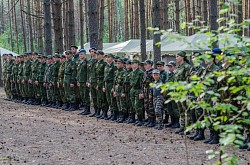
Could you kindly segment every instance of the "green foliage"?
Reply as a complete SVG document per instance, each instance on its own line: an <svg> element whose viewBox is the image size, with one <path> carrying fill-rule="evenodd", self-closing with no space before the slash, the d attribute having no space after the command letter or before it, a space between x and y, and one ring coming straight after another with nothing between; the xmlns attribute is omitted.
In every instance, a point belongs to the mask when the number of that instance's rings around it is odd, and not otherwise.
<svg viewBox="0 0 250 165"><path fill-rule="evenodd" d="M189 113L190 109L200 109L203 111L201 119L194 124L186 128L186 132L196 128L207 128L211 126L216 130L220 132L220 147L215 151L211 150L207 151L209 160L218 158L217 164L226 164L233 165L238 164L238 159L236 155L227 153L229 150L237 148L243 144L243 133L246 125L250 125L250 71L250 43L245 41L243 36L237 35L250 25L250 20L245 20L240 23L236 23L237 14L231 12L233 11L231 7L240 3L236 0L232 0L222 4L222 8L219 13L221 15L227 15L230 17L222 17L217 20L218 24L223 22L227 25L221 27L216 31L210 31L208 27L202 25L200 26L196 26L192 23L182 23L181 26L182 29L190 28L194 29L199 33L205 33L209 41L208 46L212 49L213 42L219 42L224 43L225 47L221 49L224 52L229 52L233 56L226 56L226 53L216 56L216 59L224 62L224 65L229 65L229 66L215 72L206 77L192 76L190 83L186 82L170 82L162 85L162 92L168 92L167 94L172 97L164 103L167 103L172 100L182 103L185 102L186 106L186 113ZM230 43L228 35L222 38L218 38L218 33L231 34L235 34L237 37L240 46L235 46ZM212 61L211 55L207 54L203 54L194 61L195 66L201 65L202 61ZM216 86L217 90L210 90L210 86ZM190 99L190 93L194 95L196 99ZM199 42L201 46L205 43ZM152 28L149 28L149 30L156 30ZM203 22L198 20L193 20L196 21ZM239 58L243 58L240 61Z"/></svg>

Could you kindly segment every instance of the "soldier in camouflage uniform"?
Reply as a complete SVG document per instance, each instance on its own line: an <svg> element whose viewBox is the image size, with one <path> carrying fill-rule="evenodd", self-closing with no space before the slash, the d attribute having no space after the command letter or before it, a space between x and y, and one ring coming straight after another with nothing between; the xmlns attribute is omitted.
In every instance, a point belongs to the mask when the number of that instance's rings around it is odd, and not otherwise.
<svg viewBox="0 0 250 165"><path fill-rule="evenodd" d="M137 120L136 126L142 126L143 124L143 78L144 74L142 70L139 69L140 60L132 60L131 63L133 71L131 72L130 79L130 86L131 88L130 93L130 97L132 105L131 116L131 120L128 121L128 123L134 123L135 121L135 112L137 115Z"/></svg>
<svg viewBox="0 0 250 165"><path fill-rule="evenodd" d="M25 53L24 55L24 59L23 70L22 80L21 82L23 86L23 90L24 98L25 98L23 102L23 103L28 104L30 100L29 101L30 94L30 90L29 88L31 85L29 81L29 80L31 76L31 62L29 58L30 54L29 53Z"/></svg>
<svg viewBox="0 0 250 165"><path fill-rule="evenodd" d="M23 71L24 59L24 55L21 55L20 58L20 62L18 67L18 71L17 82L19 87L20 95L19 102L23 102L21 101L25 100L24 88L24 84L22 83L23 75Z"/></svg>
<svg viewBox="0 0 250 165"><path fill-rule="evenodd" d="M87 80L88 66L88 61L86 57L86 50L82 49L79 52L80 56L79 63L78 61L77 68L77 74L76 79L77 81L77 85L79 89L82 107L83 107L83 111L90 111L90 103L89 88L87 88L86 84Z"/></svg>
<svg viewBox="0 0 250 165"><path fill-rule="evenodd" d="M44 81L44 86L46 89L47 101L48 101L46 106L49 107L53 104L53 86L52 81L53 65L53 57L52 55L48 55L47 58L47 65L45 70Z"/></svg>
<svg viewBox="0 0 250 165"><path fill-rule="evenodd" d="M38 101L38 103L40 102L42 106L44 106L48 103L47 102L46 85L46 83L44 87L44 80L46 68L47 68L46 57L45 55L39 55L38 58L40 63L38 67L38 71L36 79L35 84L36 85L38 89L37 94L37 99L41 101Z"/></svg>
<svg viewBox="0 0 250 165"><path fill-rule="evenodd" d="M119 113L119 117L117 121L119 123L123 123L125 120L126 108L126 104L124 96L123 98L122 95L123 84L124 80L126 71L125 70L123 65L124 61L121 59L117 59L116 62L117 70L115 74L115 78L114 85L113 90L114 88L114 96L116 97L116 101Z"/></svg>
<svg viewBox="0 0 250 165"><path fill-rule="evenodd" d="M132 106L130 98L130 89L131 91L130 82L130 78L132 70L131 65L131 61L129 60L127 60L125 65L126 69L124 74L124 78L122 87L122 92L121 97L124 99L121 99L125 102L123 104L125 105L124 110L125 108L125 113L124 111L125 117L129 116L128 117L126 121L127 124L130 119L131 121L132 110Z"/></svg>
<svg viewBox="0 0 250 165"><path fill-rule="evenodd" d="M11 75L11 84L12 100L15 101L16 101L18 97L18 89L17 82L18 70L18 66L20 59L19 55L18 55L15 60L12 68Z"/></svg>
<svg viewBox="0 0 250 165"><path fill-rule="evenodd" d="M8 56L5 66L5 89L7 97L7 99L11 100L12 99L11 84L12 84L11 82L12 68L14 64L13 56L12 54L8 54Z"/></svg>
<svg viewBox="0 0 250 165"><path fill-rule="evenodd" d="M53 61L54 61L53 65L52 80L53 96L53 105L52 103L51 107L54 108L60 107L60 102L59 89L57 85L58 79L58 75L60 64L60 56L59 54L55 54L53 57Z"/></svg>
<svg viewBox="0 0 250 165"><path fill-rule="evenodd" d="M67 105L65 106L64 110L73 111L77 110L79 108L76 102L75 86L77 85L76 82L76 75L77 73L76 68L76 64L73 59L73 55L71 51L69 50L65 52L66 56L65 68L64 77L64 85L65 93L67 101Z"/></svg>
<svg viewBox="0 0 250 165"><path fill-rule="evenodd" d="M168 80L168 74L165 70L164 68L165 64L166 63L162 61L158 61L156 64L157 68L160 72L160 78L163 84L167 82L166 81ZM169 119L169 114L167 110L167 105L165 104L163 104L164 109L165 117L163 121L164 124L167 124Z"/></svg>
<svg viewBox="0 0 250 165"><path fill-rule="evenodd" d="M39 105L40 104L40 100L37 95L39 89L37 85L35 83L36 80L38 75L38 70L39 72L38 68L40 64L39 60L38 59L38 53L34 52L33 55L33 62L31 67L32 75L30 81L32 83L33 87L33 96L31 104L35 105Z"/></svg>
<svg viewBox="0 0 250 165"><path fill-rule="evenodd" d="M87 75L88 75L87 87L90 88L91 98L93 103L94 109L95 112L91 115L89 116L91 117L95 116L98 110L97 105L97 88L96 90L97 85L96 70L97 61L95 51L96 53L97 49L93 47L89 50L91 57L91 58L88 63L88 71ZM85 113L85 111L80 114L86 115L90 114L90 110L89 113L87 110Z"/></svg>
<svg viewBox="0 0 250 165"><path fill-rule="evenodd" d="M190 65L188 60L187 59L186 53L183 51L179 52L178 52L176 56L176 61L178 64L178 68L177 66L176 72L174 77L176 82L182 81L186 82L188 78L190 73L191 65ZM185 102L183 103L177 102L179 103L177 103L180 116L181 120L181 128L175 132L178 134L184 134L184 130L187 125L188 127L188 123L185 123L185 117L186 115L189 116L189 113L186 113L185 109L186 107ZM187 118L189 118L188 116Z"/></svg>
<svg viewBox="0 0 250 165"><path fill-rule="evenodd" d="M178 108L176 102L172 100L171 102L170 100L170 102L166 104L168 112L171 118L171 122L166 125L166 127L177 128L181 127L180 126L179 121L179 115ZM168 72L169 77L167 81L168 82L174 82L174 77L176 69L176 62L172 61L171 61L165 66L168 66L169 74ZM168 95L169 90L168 92L167 90L166 96L166 100L168 100L171 96Z"/></svg>
<svg viewBox="0 0 250 165"><path fill-rule="evenodd" d="M104 52L100 50L99 49L96 53L97 55L97 59L98 61L96 65L96 72L97 84L96 88L97 92L97 111L95 115L97 118L101 118L106 119L108 118L107 114L108 110L107 100L105 95L105 91L103 91L104 85L104 74L105 66L108 64L103 60ZM101 111L103 112L101 116ZM91 116L93 116L92 114Z"/></svg>
<svg viewBox="0 0 250 165"><path fill-rule="evenodd" d="M65 55L61 55L60 61L60 65L58 73L58 77L57 86L59 90L59 96L60 106L59 104L57 108L65 108L66 104L65 92L64 89L63 85L64 75L65 63L66 57Z"/></svg>
<svg viewBox="0 0 250 165"><path fill-rule="evenodd" d="M146 125L144 126L150 127L154 127L155 125L156 116L155 113L153 106L153 98L149 98L150 94L152 97L152 91L148 88L150 88L150 83L153 83L154 81L153 76L152 78L153 65L153 61L149 60L146 60L144 63L144 69L145 69L143 81L143 87L144 107L148 117L148 122L144 124Z"/></svg>
<svg viewBox="0 0 250 165"><path fill-rule="evenodd" d="M104 82L105 82L103 91L106 93L106 96L109 107L111 111L111 120L113 121L117 120L118 112L116 101L115 97L113 96L114 88L113 90L114 82L114 76L117 69L114 62L114 55L112 54L108 54L107 56L106 54L106 59L107 63L105 67L104 76Z"/></svg>

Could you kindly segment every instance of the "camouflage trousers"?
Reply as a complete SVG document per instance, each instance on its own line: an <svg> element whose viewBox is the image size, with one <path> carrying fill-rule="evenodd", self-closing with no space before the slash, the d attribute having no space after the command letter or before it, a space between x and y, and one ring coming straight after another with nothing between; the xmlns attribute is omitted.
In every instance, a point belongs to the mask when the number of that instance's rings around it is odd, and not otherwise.
<svg viewBox="0 0 250 165"><path fill-rule="evenodd" d="M153 118L155 118L156 114L155 116L155 112L153 102L153 98L149 98L150 92L149 94L149 89L144 88L143 95L144 93L144 107L148 117Z"/></svg>
<svg viewBox="0 0 250 165"><path fill-rule="evenodd" d="M97 103L98 105L97 100L97 91L96 86L97 88L97 83L95 82L91 82L90 87L89 91L90 90L91 97L93 104L94 107L97 107Z"/></svg>
<svg viewBox="0 0 250 165"><path fill-rule="evenodd" d="M90 102L89 89L86 85L86 82L81 82L79 88L80 95L81 101L84 106L90 106Z"/></svg>
<svg viewBox="0 0 250 165"><path fill-rule="evenodd" d="M65 91L63 85L63 83L62 82L58 83L59 85L59 101L64 102L62 103L66 103L66 98Z"/></svg>
<svg viewBox="0 0 250 165"><path fill-rule="evenodd" d="M105 82L105 87L106 91L105 91L108 104L109 108L110 106L111 113L117 112L118 110L117 106L116 99L113 95L113 92L112 94L111 90L113 87L113 82Z"/></svg>
<svg viewBox="0 0 250 165"><path fill-rule="evenodd" d="M52 84L47 84L46 87L47 100L51 102L53 101L53 88Z"/></svg>
<svg viewBox="0 0 250 165"><path fill-rule="evenodd" d="M76 97L74 87L70 87L70 84L72 84L68 82L64 82L64 86L66 99L67 103L70 103L75 104L76 102ZM74 85L76 85L75 83Z"/></svg>
<svg viewBox="0 0 250 165"><path fill-rule="evenodd" d="M179 116L180 116L178 111L178 107L175 101L171 100L173 101L171 101L166 104L167 110L169 115L174 117L175 118L179 118Z"/></svg>
<svg viewBox="0 0 250 165"><path fill-rule="evenodd" d="M127 105L126 101L126 97L122 97L121 95L122 95L121 91L122 87L121 86L117 86L115 87L116 99L117 107L119 112L122 112L127 113L126 110L126 103Z"/></svg>
<svg viewBox="0 0 250 165"><path fill-rule="evenodd" d="M104 92L103 91L104 82L99 80L97 82L97 107L103 110L108 110L108 106L106 96Z"/></svg>
<svg viewBox="0 0 250 165"><path fill-rule="evenodd" d="M158 122L162 124L163 122L163 106L164 100L162 95L158 95L160 96L157 96L153 98L153 103L155 111L156 118Z"/></svg>
<svg viewBox="0 0 250 165"><path fill-rule="evenodd" d="M143 100L141 99L139 99L139 95L141 92L141 90L140 89L136 89L132 88L130 91L130 98L132 106L131 113L134 114L136 113L138 115L143 115Z"/></svg>

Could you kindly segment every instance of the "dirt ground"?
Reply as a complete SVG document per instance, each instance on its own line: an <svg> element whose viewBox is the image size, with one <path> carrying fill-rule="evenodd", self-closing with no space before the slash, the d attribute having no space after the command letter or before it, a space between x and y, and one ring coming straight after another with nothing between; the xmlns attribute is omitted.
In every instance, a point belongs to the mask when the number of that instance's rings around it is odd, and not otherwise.
<svg viewBox="0 0 250 165"><path fill-rule="evenodd" d="M173 130L169 129L165 129L161 131L143 127L139 128L135 126L127 124L120 124L109 121L105 121L78 115L79 111L71 112L28 105L18 104L5 100L4 92L0 88L0 164L13 164L48 165L109 165L125 165L129 164L142 165L146 164L151 165L157 165L161 164L166 165L174 165L187 164L187 157L185 147L185 138L174 134ZM188 151L188 156L189 164L195 165L212 164L216 160L208 160L205 151L211 149L215 149L219 147L215 145L206 145L201 142L195 142L190 140L186 140ZM249 164L250 161L249 152L236 151L240 158L240 164Z"/></svg>

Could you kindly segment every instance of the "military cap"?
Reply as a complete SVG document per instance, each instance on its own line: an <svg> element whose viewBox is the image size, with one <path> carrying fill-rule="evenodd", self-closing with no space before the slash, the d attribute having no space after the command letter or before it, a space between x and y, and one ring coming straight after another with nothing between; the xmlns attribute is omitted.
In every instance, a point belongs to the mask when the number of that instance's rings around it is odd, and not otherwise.
<svg viewBox="0 0 250 165"><path fill-rule="evenodd" d="M167 65L165 66L176 66L176 62L174 61L169 61Z"/></svg>
<svg viewBox="0 0 250 165"><path fill-rule="evenodd" d="M9 53L8 56L12 56L13 58L13 54L11 53Z"/></svg>
<svg viewBox="0 0 250 165"><path fill-rule="evenodd" d="M110 53L111 54L107 54L104 56L109 57L115 58L115 56L114 55Z"/></svg>
<svg viewBox="0 0 250 165"><path fill-rule="evenodd" d="M133 59L132 61L131 59L131 63L140 63L140 61L136 59Z"/></svg>
<svg viewBox="0 0 250 165"><path fill-rule="evenodd" d="M66 50L65 53L67 54L71 54L72 55L73 54L71 50Z"/></svg>
<svg viewBox="0 0 250 165"><path fill-rule="evenodd" d="M38 55L38 53L36 52L31 53L34 55Z"/></svg>
<svg viewBox="0 0 250 165"><path fill-rule="evenodd" d="M202 55L202 53L198 52L192 52L192 56L193 56L197 57Z"/></svg>
<svg viewBox="0 0 250 165"><path fill-rule="evenodd" d="M216 54L221 54L222 52L220 48L214 48L213 47L212 52Z"/></svg>
<svg viewBox="0 0 250 165"><path fill-rule="evenodd" d="M155 69L151 72L154 74L160 74L160 70L156 69Z"/></svg>
<svg viewBox="0 0 250 165"><path fill-rule="evenodd" d="M124 63L123 59L119 58L115 60L117 61L115 62L119 62Z"/></svg>
<svg viewBox="0 0 250 165"><path fill-rule="evenodd" d="M165 64L165 62L163 61L157 61L156 65L160 65L164 66Z"/></svg>
<svg viewBox="0 0 250 165"><path fill-rule="evenodd" d="M91 51L92 50L98 51L97 50L97 48L95 47L91 47L89 50L90 53Z"/></svg>
<svg viewBox="0 0 250 165"><path fill-rule="evenodd" d="M153 65L153 61L151 60L146 60L145 59L144 64L149 64Z"/></svg>
<svg viewBox="0 0 250 165"><path fill-rule="evenodd" d="M61 58L66 58L66 56L65 55L61 55Z"/></svg>
<svg viewBox="0 0 250 165"><path fill-rule="evenodd" d="M38 55L37 59L38 58L42 58L42 55Z"/></svg>
<svg viewBox="0 0 250 165"><path fill-rule="evenodd" d="M54 57L60 58L60 55L58 54L54 54L53 58Z"/></svg>
<svg viewBox="0 0 250 165"><path fill-rule="evenodd" d="M104 52L102 50L98 50L94 53L97 54L104 55Z"/></svg>
<svg viewBox="0 0 250 165"><path fill-rule="evenodd" d="M131 60L128 60L124 63L128 64L131 64Z"/></svg>
<svg viewBox="0 0 250 165"><path fill-rule="evenodd" d="M75 45L71 45L71 49L72 47L76 49L77 49L79 48Z"/></svg>
<svg viewBox="0 0 250 165"><path fill-rule="evenodd" d="M182 57L186 57L186 52L182 51L181 51L177 53L177 55Z"/></svg>
<svg viewBox="0 0 250 165"><path fill-rule="evenodd" d="M52 59L54 57L52 55L48 55L47 58L48 59Z"/></svg>
<svg viewBox="0 0 250 165"><path fill-rule="evenodd" d="M81 49L80 48L79 53L86 53L86 50L85 49Z"/></svg>
<svg viewBox="0 0 250 165"><path fill-rule="evenodd" d="M122 59L125 61L126 61L130 60L127 58Z"/></svg>

